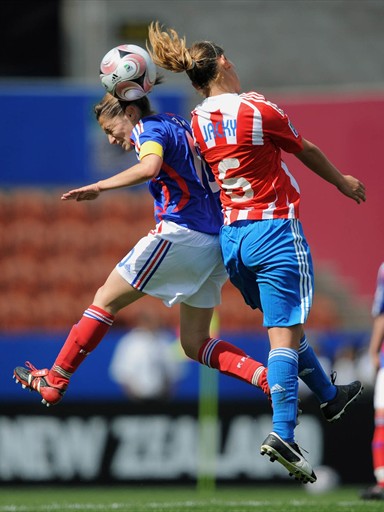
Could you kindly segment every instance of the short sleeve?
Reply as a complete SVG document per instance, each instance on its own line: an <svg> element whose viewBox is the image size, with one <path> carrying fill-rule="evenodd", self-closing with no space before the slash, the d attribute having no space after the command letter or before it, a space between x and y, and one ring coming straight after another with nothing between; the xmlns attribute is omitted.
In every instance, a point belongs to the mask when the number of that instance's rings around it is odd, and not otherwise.
<svg viewBox="0 0 384 512"><path fill-rule="evenodd" d="M272 141L281 149L289 153L300 153L303 149L302 137L295 128L287 115L278 107L272 103L266 101L263 105L262 113L263 131L265 135L269 136Z"/></svg>

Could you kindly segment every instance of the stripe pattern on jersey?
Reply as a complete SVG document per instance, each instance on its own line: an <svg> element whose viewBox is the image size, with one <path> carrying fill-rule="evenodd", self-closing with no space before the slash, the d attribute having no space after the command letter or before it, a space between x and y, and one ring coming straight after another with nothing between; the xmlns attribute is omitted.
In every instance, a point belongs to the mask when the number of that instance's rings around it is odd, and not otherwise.
<svg viewBox="0 0 384 512"><path fill-rule="evenodd" d="M137 124L134 127L132 131L135 135L134 145L135 147L137 156L139 155L141 147L140 140L140 134L144 132L144 125L142 121L143 120L139 120Z"/></svg>
<svg viewBox="0 0 384 512"><path fill-rule="evenodd" d="M151 254L134 279L131 284L134 288L140 291L144 291L144 289L147 284L158 268L168 252L172 246L172 242L165 240L160 240Z"/></svg>
<svg viewBox="0 0 384 512"><path fill-rule="evenodd" d="M303 149L301 136L294 128L285 112L258 93L251 92L239 95L233 94L226 94L206 99L203 103L197 106L192 113L192 125L195 142L203 156L210 165L222 189L221 198L225 217L224 223L228 225L238 220L265 220L277 218L299 218L300 190L298 184L281 158L281 150L293 153L297 153Z"/></svg>
<svg viewBox="0 0 384 512"><path fill-rule="evenodd" d="M304 324L311 306L313 297L313 291L310 267L311 268L308 258L308 253L304 244L304 240L300 230L300 222L296 219L291 220L291 230L293 237L293 241L299 269L300 280L299 281L301 306L301 319L300 323Z"/></svg>
<svg viewBox="0 0 384 512"><path fill-rule="evenodd" d="M172 179L177 183L180 188L181 194L180 200L174 208L172 212L177 212L183 209L188 203L190 199L190 192L187 185L185 180L181 177L177 171L163 161L162 168L168 175ZM164 203L162 211L158 206L156 209L156 214L158 222L162 220L164 213L166 213L170 203L171 199L168 189L164 184L163 186Z"/></svg>
<svg viewBox="0 0 384 512"><path fill-rule="evenodd" d="M100 311L96 310L91 307L89 307L84 311L83 316L97 321L101 323L103 323L111 327L113 323L113 319L110 318L105 315L103 315Z"/></svg>

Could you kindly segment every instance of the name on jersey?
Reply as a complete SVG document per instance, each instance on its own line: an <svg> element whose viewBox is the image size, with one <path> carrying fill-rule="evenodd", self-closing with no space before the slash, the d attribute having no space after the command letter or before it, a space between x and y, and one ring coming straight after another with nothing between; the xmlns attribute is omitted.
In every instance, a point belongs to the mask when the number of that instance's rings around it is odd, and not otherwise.
<svg viewBox="0 0 384 512"><path fill-rule="evenodd" d="M204 141L207 142L213 139L220 138L225 138L231 136L236 136L236 130L237 124L236 119L225 120L216 122L215 123L211 122L207 123L208 124L203 125L203 131Z"/></svg>

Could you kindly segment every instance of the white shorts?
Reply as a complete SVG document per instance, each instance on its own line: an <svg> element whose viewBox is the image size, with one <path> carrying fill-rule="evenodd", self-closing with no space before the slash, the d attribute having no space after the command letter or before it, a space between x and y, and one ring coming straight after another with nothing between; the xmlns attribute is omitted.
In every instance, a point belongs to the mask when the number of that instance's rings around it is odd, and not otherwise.
<svg viewBox="0 0 384 512"><path fill-rule="evenodd" d="M384 409L384 368L380 368L377 374L375 382L374 395L374 409Z"/></svg>
<svg viewBox="0 0 384 512"><path fill-rule="evenodd" d="M194 307L210 308L220 304L221 298L221 289L227 278L227 274L222 261L221 252L218 235L210 235L194 231L180 226L171 222L162 221L156 228L143 237L116 267L117 271L131 286L144 293L162 300L166 306L170 307L178 303L185 303Z"/></svg>

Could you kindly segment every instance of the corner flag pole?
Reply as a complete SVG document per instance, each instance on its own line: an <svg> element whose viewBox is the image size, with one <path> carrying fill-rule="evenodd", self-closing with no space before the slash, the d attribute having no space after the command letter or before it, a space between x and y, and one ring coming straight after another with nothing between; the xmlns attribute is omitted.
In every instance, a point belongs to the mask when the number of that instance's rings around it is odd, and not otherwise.
<svg viewBox="0 0 384 512"><path fill-rule="evenodd" d="M218 408L218 371L200 364L199 369L199 388L198 411L198 456L197 479L197 491L213 491L216 487L216 476L219 433ZM219 330L219 320L217 312L215 310L211 324L211 332L217 334Z"/></svg>

